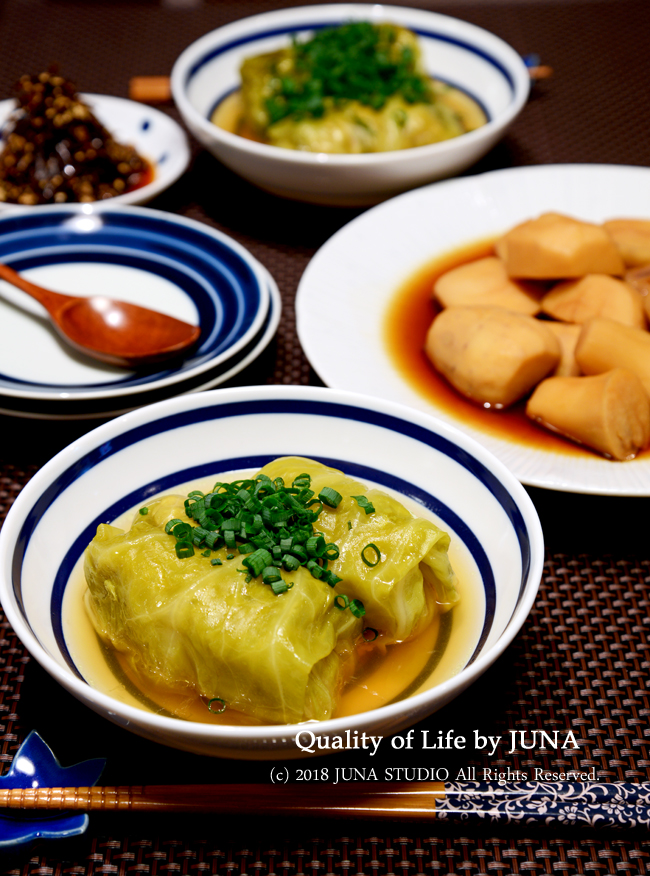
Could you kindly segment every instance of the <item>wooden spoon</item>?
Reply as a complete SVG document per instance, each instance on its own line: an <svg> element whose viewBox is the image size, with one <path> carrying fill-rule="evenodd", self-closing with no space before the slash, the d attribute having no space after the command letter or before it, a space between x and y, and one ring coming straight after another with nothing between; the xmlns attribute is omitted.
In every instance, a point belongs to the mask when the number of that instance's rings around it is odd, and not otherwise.
<svg viewBox="0 0 650 876"><path fill-rule="evenodd" d="M57 293L29 282L10 267L0 263L0 278L24 291L42 304L48 312L57 331L71 345L87 355L113 365L135 368L178 356L196 344L200 335L200 328L161 313L129 303L100 296L80 297Z"/></svg>

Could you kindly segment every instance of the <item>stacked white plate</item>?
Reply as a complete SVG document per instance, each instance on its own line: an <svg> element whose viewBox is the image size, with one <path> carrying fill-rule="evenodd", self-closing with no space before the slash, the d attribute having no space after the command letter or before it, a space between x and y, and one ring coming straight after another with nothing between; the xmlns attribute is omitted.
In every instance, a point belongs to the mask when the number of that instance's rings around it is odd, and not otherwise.
<svg viewBox="0 0 650 876"><path fill-rule="evenodd" d="M279 291L271 275L246 249L230 238L202 223L148 208L105 205L43 206L0 217L0 259L38 285L70 294L104 295L132 302L201 326L201 343L187 359L154 370L129 371L102 364L75 352L57 335L40 304L2 281L0 285L0 411L6 414L51 419L74 419L110 416L173 395L216 386L243 369L266 347L276 330L281 310Z"/></svg>

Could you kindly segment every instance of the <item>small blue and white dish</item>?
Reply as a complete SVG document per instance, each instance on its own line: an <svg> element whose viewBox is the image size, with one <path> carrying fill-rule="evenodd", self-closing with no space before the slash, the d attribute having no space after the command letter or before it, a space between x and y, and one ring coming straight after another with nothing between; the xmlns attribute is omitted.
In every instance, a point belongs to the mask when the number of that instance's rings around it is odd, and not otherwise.
<svg viewBox="0 0 650 876"><path fill-rule="evenodd" d="M53 753L37 732L31 731L15 755L9 772L0 777L0 789L67 787L90 787L96 784L105 766L105 759L93 759L67 767L62 767ZM63 813L44 810L5 810L0 811L0 852L15 851L35 840L65 838L81 834L86 830L89 819L88 814L81 812Z"/></svg>
<svg viewBox="0 0 650 876"><path fill-rule="evenodd" d="M274 10L235 21L202 36L183 51L172 69L171 83L173 98L186 125L200 143L229 168L256 185L281 196L307 202L341 206L366 206L435 180L456 175L479 160L498 141L525 106L531 82L525 63L515 50L497 36L466 21L429 11L374 3L339 3ZM453 139L422 146L386 152L347 155L320 153L281 148L247 139L212 123L211 118L217 106L241 87L240 67L245 58L287 47L295 36L302 38L325 27L333 27L352 21L387 22L404 26L417 34L427 74L461 90L482 107L488 119L487 124Z"/></svg>
<svg viewBox="0 0 650 876"><path fill-rule="evenodd" d="M99 363L76 352L57 336L40 304L2 281L0 285L0 317L3 323L3 342L0 352L0 410L11 414L54 418L106 416L175 394L218 384L245 366L269 341L279 318L279 294L267 270L239 243L203 223L143 207L117 207L111 204L54 205L0 217L0 260L39 285L70 294L102 294L161 311L201 327L201 343L187 358L144 371L130 371Z"/></svg>
<svg viewBox="0 0 650 876"><path fill-rule="evenodd" d="M81 98L88 104L98 119L111 134L117 142L133 146L140 155L147 160L153 169L153 179L147 184L112 198L111 203L122 206L128 204L145 204L171 186L185 171L189 163L191 153L185 132L171 117L161 111L137 102L109 95L81 94ZM15 100L9 99L0 102L0 130L4 127L16 105ZM22 212L43 208L39 205L31 206L0 203L0 211L15 210Z"/></svg>
<svg viewBox="0 0 650 876"><path fill-rule="evenodd" d="M329 739L346 731L387 736L426 718L474 683L513 640L531 609L543 571L543 540L539 519L525 489L488 451L459 431L421 412L373 398L329 389L292 386L258 386L182 395L126 414L91 431L60 452L32 478L13 505L0 534L0 599L9 621L29 651L60 684L95 711L129 731L167 745L204 755L251 759L300 757L295 735L306 725L238 726L183 720L150 708L117 684L100 650L88 671L89 642L96 641L82 607L85 583L79 561L101 522L113 521L161 493L177 492L181 486L231 473L253 472L277 456L301 456L319 460L368 484L393 493L418 514L432 517L452 536L452 562L458 574L461 599L453 614L450 643L456 635L458 647L447 645L437 666L419 673L415 684L378 708L317 723L318 736Z"/></svg>

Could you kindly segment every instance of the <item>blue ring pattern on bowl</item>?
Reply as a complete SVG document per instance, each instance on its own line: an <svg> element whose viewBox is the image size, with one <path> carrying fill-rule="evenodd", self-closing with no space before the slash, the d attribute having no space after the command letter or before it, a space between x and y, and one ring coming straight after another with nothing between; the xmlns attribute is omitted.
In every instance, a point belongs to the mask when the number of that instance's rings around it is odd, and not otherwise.
<svg viewBox="0 0 650 876"><path fill-rule="evenodd" d="M216 57L240 46L266 38L305 31L317 31L346 23L344 19L340 21L320 22L310 22L300 25L294 25L264 30L231 41L208 52L188 70L184 84L186 88L199 70ZM513 96L515 89L514 82L509 72L495 57L465 41L445 34L427 29L412 27L411 30L419 36L429 39L454 45L480 57L498 70L508 84ZM457 88L477 103L490 121L490 114L481 100L461 86L429 70L429 75L453 87ZM210 120L217 106L233 91L231 90L216 99L206 117Z"/></svg>
<svg viewBox="0 0 650 876"><path fill-rule="evenodd" d="M27 514L15 546L12 559L12 585L16 599L25 617L20 586L23 558L40 518L59 493L104 459L153 435L195 423L256 414L305 414L350 420L378 426L411 438L444 454L466 469L484 485L499 503L517 535L520 549L521 581L516 606L521 601L531 562L525 522L519 509L505 487L479 460L447 439L421 426L381 412L340 403L281 399L218 404L178 413L135 428L95 448L66 469L43 493ZM57 573L51 600L51 620L59 646L73 667L66 648L61 626L61 602L72 568L95 533L97 524L112 519L151 496L184 481L199 477L217 469L258 468L271 458L258 456L211 462L207 465L181 470L147 485L142 485L108 508L79 535L68 551ZM494 610L494 581L492 571L480 545L464 522L433 497L420 494L416 488L396 481L393 477L346 461L324 460L352 474L364 475L425 503L460 534L482 573L489 610ZM287 454L300 455L301 449L288 446ZM492 621L487 612L486 626ZM481 639L488 635L485 627Z"/></svg>
<svg viewBox="0 0 650 876"><path fill-rule="evenodd" d="M91 232L75 228L74 223L85 215L75 210L51 212L39 211L0 218L0 260L19 270L46 264L77 262L119 263L153 273L173 283L193 301L198 310L203 340L192 356L166 369L130 374L109 383L84 384L80 390L138 388L175 374L183 375L214 360L216 365L249 341L268 297L250 264L228 244L227 238L215 235L151 210L121 208L90 214L95 225ZM53 384L33 384L0 374L0 389L31 388L54 388ZM74 394L75 387L65 385L58 387Z"/></svg>

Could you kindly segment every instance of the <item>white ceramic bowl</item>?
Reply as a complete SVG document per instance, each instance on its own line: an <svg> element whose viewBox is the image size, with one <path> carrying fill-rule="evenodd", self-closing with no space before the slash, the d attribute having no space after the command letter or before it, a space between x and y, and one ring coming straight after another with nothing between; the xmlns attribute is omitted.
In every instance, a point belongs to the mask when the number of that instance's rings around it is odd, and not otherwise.
<svg viewBox="0 0 650 876"><path fill-rule="evenodd" d="M286 197L315 203L353 206L371 204L420 185L457 174L477 161L497 142L525 104L529 89L529 76L523 61L509 45L489 32L458 19L426 11L376 4L335 4L274 11L242 19L204 35L182 53L172 71L172 92L182 117L195 137L228 167L260 187ZM239 69L244 58L286 46L293 35L303 35L318 27L337 25L351 20L386 21L403 25L417 32L428 73L463 90L482 105L490 119L485 126L454 139L436 144L392 152L360 155L328 155L288 150L253 142L216 127L209 120L217 104L240 86Z"/></svg>
<svg viewBox="0 0 650 876"><path fill-rule="evenodd" d="M377 405L376 399L322 388L268 386L214 391L172 399L131 412L86 434L47 463L26 486L11 509L0 535L0 600L10 622L29 651L59 683L98 713L146 738L202 754L241 758L267 758L296 756L296 734L306 726L227 727L175 719L129 705L91 687L73 663L68 649L65 593L73 568L100 523L109 521L159 492L192 480L234 470L253 469L280 455L301 455L325 461L366 482L405 494L430 509L460 545L466 581L475 576L477 604L485 603L465 665L454 677L376 710L307 726L323 738L340 735L347 729L386 737L428 716L473 683L507 647L527 617L538 588L543 566L543 540L538 518L528 495L505 467L470 438L427 415L393 404Z"/></svg>

